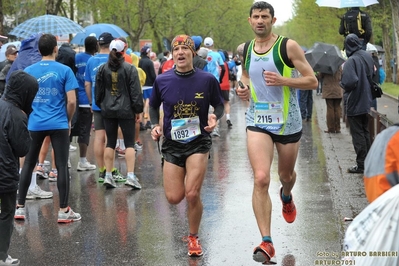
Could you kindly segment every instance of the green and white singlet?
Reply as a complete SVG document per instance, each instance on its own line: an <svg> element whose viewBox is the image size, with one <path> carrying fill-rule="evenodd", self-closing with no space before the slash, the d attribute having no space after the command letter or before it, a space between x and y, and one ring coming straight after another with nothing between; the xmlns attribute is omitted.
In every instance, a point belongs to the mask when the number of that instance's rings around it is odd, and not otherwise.
<svg viewBox="0 0 399 266"><path fill-rule="evenodd" d="M277 135L290 135L298 132L302 130L302 122L299 105L295 89L285 86L267 86L263 75L263 71L269 71L276 72L285 77L291 77L294 69L290 67L283 61L282 50L286 49L281 47L287 43L285 42L282 43L283 37L280 35L270 50L265 53L261 54L256 53L253 48L254 40L249 44L246 66L250 79L250 89L251 91L250 104L246 114L246 120L247 126L256 126Z"/></svg>

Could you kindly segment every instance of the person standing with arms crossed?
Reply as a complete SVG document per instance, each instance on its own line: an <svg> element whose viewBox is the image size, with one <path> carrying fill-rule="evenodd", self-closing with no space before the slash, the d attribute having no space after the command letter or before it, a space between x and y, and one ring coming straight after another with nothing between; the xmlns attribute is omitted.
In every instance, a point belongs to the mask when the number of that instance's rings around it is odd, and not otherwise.
<svg viewBox="0 0 399 266"><path fill-rule="evenodd" d="M253 250L253 259L258 262L276 264L275 253L271 236L271 217L272 205L269 193L269 188L271 177L270 171L273 158L275 145L278 155L278 172L280 181L282 185L279 192L283 207L282 213L285 220L289 223L295 222L296 214L296 209L291 192L296 180L296 173L294 169L299 147L299 143L302 133L302 126L301 115L295 90L290 88L309 89L317 89L317 80L311 67L308 63L300 46L294 41L272 33L273 24L277 21L274 15L274 8L268 2L258 1L253 4L250 10L248 21L255 34L255 39L245 45L244 52L243 71L241 79L243 87L239 87L236 92L241 99L250 102L246 115L247 129L247 142L248 154L254 175L254 186L252 200L253 209L262 238L262 243ZM291 74L295 67L303 76L296 78L291 78Z"/></svg>
<svg viewBox="0 0 399 266"><path fill-rule="evenodd" d="M175 68L158 76L154 84L154 88L150 100L150 116L152 125L151 134L153 140L158 141L163 134L162 154L164 159L163 172L163 180L166 198L170 204L178 204L186 197L189 228L188 245L188 256L202 256L203 252L198 236L203 209L201 198L201 189L208 163L209 154L212 144L210 134L217 124L217 120L223 116L223 101L221 96L219 83L212 74L193 67L193 58L195 54L195 48L194 41L188 35L177 35L172 42L172 51ZM164 112L163 127L159 126L159 110L162 103ZM211 104L214 108L214 113L207 115Z"/></svg>

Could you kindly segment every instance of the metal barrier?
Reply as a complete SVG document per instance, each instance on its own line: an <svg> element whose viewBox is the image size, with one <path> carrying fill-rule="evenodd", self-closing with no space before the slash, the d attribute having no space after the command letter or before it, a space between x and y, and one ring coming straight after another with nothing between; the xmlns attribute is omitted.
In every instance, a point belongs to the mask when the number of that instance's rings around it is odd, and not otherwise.
<svg viewBox="0 0 399 266"><path fill-rule="evenodd" d="M369 125L370 139L372 143L376 136L376 135L388 127L393 125L394 123L388 119L386 115L380 113L373 109L371 109L369 113Z"/></svg>
<svg viewBox="0 0 399 266"><path fill-rule="evenodd" d="M369 125L370 139L372 143L376 136L376 135L388 127L393 125L395 123L391 121L390 121L385 114L382 114L377 111L373 109L371 109L369 113ZM343 122L345 122L347 128L349 125L347 119L344 105L342 103L342 108Z"/></svg>

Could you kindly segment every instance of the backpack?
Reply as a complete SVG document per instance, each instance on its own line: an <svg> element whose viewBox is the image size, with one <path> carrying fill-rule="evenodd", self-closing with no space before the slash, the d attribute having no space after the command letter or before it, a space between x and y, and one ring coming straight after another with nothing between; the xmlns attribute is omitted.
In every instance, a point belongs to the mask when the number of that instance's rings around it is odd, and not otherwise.
<svg viewBox="0 0 399 266"><path fill-rule="evenodd" d="M360 11L358 10L349 10L344 16L344 20L345 36L351 33L355 34L359 37L364 35L365 31L362 26L362 15Z"/></svg>

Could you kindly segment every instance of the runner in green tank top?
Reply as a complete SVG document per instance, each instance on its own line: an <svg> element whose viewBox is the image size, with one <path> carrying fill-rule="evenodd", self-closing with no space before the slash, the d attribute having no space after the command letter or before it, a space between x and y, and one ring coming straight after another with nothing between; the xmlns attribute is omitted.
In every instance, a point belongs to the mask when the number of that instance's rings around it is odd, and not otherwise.
<svg viewBox="0 0 399 266"><path fill-rule="evenodd" d="M266 264L276 264L275 252L271 236L271 216L272 206L270 196L268 191L271 178L270 172L275 146L278 154L278 173L282 186L279 193L283 208L282 215L288 223L294 222L296 215L296 210L291 192L296 180L296 173L294 169L299 147L299 142L302 132L302 122L295 90L290 88L306 89L311 90L316 89L318 82L311 67L305 58L303 51L297 42L272 33L272 27L276 20L274 16L274 9L268 2L258 1L252 5L248 21L255 34L255 38L244 52L243 72L241 78L244 88L238 88L236 92L241 99L250 102L246 117L247 125L247 139L248 155L254 172L254 186L252 204L257 222L262 238L262 243L253 250L253 260ZM292 79L291 75L294 68L301 72L301 77Z"/></svg>

